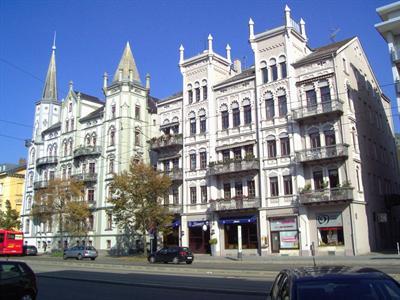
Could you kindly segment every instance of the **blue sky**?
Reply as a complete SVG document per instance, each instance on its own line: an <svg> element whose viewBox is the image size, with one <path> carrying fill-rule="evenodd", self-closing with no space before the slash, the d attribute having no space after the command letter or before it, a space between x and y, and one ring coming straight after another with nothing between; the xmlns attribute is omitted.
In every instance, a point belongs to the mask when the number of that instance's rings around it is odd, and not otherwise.
<svg viewBox="0 0 400 300"><path fill-rule="evenodd" d="M298 21L301 17L305 20L310 47L317 47L330 43L329 36L333 29L340 28L336 40L358 35L374 71L385 92L396 105L387 45L373 26L380 21L375 9L392 1L364 0L300 1L256 0L214 0L192 1L187 0L151 1L94 0L90 1L0 0L0 162L17 162L20 157L26 157L23 139L30 138L33 124L34 104L40 98L49 61L54 30L57 32L57 66L59 97L63 99L68 89L68 81L73 80L75 89L104 99L102 92L102 77L105 70L113 77L126 41L130 42L143 83L147 72L151 74L151 89L154 96L163 98L182 89L181 76L178 67L180 43L185 46L185 58L204 51L209 32L214 36L214 50L225 55L225 47L228 42L232 49L232 57L242 59L249 67L253 62L253 56L248 43L248 21L250 17L254 20L256 33L283 24L285 3L291 8L293 18ZM394 108L393 114L397 131L400 130L397 112Z"/></svg>

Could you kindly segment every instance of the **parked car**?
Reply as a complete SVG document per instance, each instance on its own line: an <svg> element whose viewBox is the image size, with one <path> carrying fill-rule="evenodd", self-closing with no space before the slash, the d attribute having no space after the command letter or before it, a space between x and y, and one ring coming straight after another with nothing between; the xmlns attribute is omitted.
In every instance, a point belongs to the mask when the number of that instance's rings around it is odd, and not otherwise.
<svg viewBox="0 0 400 300"><path fill-rule="evenodd" d="M166 263L171 262L175 264L177 264L181 262L186 262L186 264L192 264L192 263L194 259L193 253L191 251L188 247L166 247L161 249L154 253L151 253L148 257L148 261L151 263L161 262Z"/></svg>
<svg viewBox="0 0 400 300"><path fill-rule="evenodd" d="M98 255L98 251L92 246L77 246L64 250L63 257L64 259L71 258L75 258L79 260L83 259L84 258L91 258L89 259L94 260L96 259Z"/></svg>
<svg viewBox="0 0 400 300"><path fill-rule="evenodd" d="M396 299L400 299L400 284L388 275L378 270L370 268L357 268L338 266L308 267L288 269L282 270L277 276L269 294L268 299L296 300L309 299L322 299L326 300L335 299L345 300L350 299L366 299L371 300Z"/></svg>
<svg viewBox="0 0 400 300"><path fill-rule="evenodd" d="M30 267L26 263L22 262L12 261L0 261L0 294L2 299L17 299L32 300L36 299L37 293L38 292L37 288L36 277L34 273Z"/></svg>
<svg viewBox="0 0 400 300"><path fill-rule="evenodd" d="M24 245L23 248L23 255L30 256L36 256L38 252L37 248L35 246L31 245Z"/></svg>

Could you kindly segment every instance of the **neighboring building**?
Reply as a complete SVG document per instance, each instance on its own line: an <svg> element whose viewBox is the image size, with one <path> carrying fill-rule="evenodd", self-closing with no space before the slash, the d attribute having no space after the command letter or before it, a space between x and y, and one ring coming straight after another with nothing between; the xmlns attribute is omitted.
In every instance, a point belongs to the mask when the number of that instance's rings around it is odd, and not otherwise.
<svg viewBox="0 0 400 300"><path fill-rule="evenodd" d="M376 24L375 27L379 32L388 44L389 51L391 59L392 67L393 79L395 83L395 88L397 100L398 111L400 111L400 1L399 1L380 7L376 10L383 22Z"/></svg>
<svg viewBox="0 0 400 300"><path fill-rule="evenodd" d="M24 188L24 177L25 179L26 164L22 160L20 165L8 164L0 164L0 211L6 212L6 201L9 200L11 205L11 209L16 209L19 214L22 207L22 203Z"/></svg>
<svg viewBox="0 0 400 300"><path fill-rule="evenodd" d="M386 205L384 199L399 192L399 175L389 99L383 95L357 37L314 49L309 48L304 21L297 23L290 17L290 8L285 8L285 25L258 34L254 34L254 21L249 22L249 41L255 57L254 67L241 71L239 62L232 63L230 46L226 46L226 57L214 52L212 35L208 39L208 50L191 58L184 58L184 47L180 47L180 67L183 78L183 92L158 102L158 114L161 137L152 140L151 149L159 154L157 167L172 175L173 183L169 197L165 201L176 215L173 225L175 232L167 243L177 241L197 252L210 252L209 238L218 239L214 250L217 255L237 255L238 225L241 225L243 252L249 255L285 254L290 255L310 255L310 245L314 244L318 255L351 255L367 253L372 250L393 248L399 237L400 217Z"/></svg>
<svg viewBox="0 0 400 300"><path fill-rule="evenodd" d="M49 179L57 177L65 179L72 176L85 182L85 197L92 211L89 221L91 229L89 233L89 243L100 249L109 249L116 245L117 236L122 235L112 223L112 218L106 210L110 205L107 201L110 192L108 187L113 174L127 168L132 157L149 161L147 137L154 135L149 124L155 123L155 99L149 95L149 75L146 79L147 87L143 86L128 42L111 83L108 82L108 77L105 73L103 89L105 97L104 101L92 96L74 90L71 81L68 93L62 101L58 101L56 78L55 45L53 49L42 97L36 104L32 142L28 150L29 151L23 209L21 214L24 234L27 242L38 246L40 252L43 242L52 247L60 247L60 241L56 233L57 228L51 224L33 224L30 213L34 198L35 191L46 187Z"/></svg>
<svg viewBox="0 0 400 300"><path fill-rule="evenodd" d="M116 230L106 212L109 179L127 165L132 155L149 162L172 177L172 187L164 202L175 216L171 225L174 230L164 243L188 246L196 253L210 252L209 239L217 239L217 244L212 248L217 255L237 255L238 229L241 228L244 255L310 255L310 246L314 243L317 255L358 255L374 250L393 248L400 237L400 214L392 207L399 192L399 175L389 99L383 95L357 37L314 49L309 47L304 20L297 23L291 18L290 9L285 7L285 25L256 34L253 20L249 21L249 41L254 54L254 66L242 71L239 61L232 62L229 44L223 57L213 50L213 38L209 34L207 50L191 58L184 58L184 47L180 47L180 68L182 75L182 91L156 103L149 93L149 82L143 88L128 44L111 86L104 80L105 102L71 89L62 104L56 99L54 49L42 100L37 101L33 142L30 148L23 214L24 229L32 244L47 241L54 243L55 235L49 225L33 226L29 216L34 190L46 186L47 178L75 176L87 182L87 199L93 208L93 228L88 237L99 250L112 248L122 234Z"/></svg>

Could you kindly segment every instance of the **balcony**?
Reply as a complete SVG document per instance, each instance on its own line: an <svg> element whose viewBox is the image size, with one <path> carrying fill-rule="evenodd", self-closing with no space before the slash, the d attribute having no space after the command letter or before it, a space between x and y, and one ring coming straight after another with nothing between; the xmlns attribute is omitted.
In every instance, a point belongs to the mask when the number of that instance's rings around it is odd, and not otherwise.
<svg viewBox="0 0 400 300"><path fill-rule="evenodd" d="M220 175L232 173L245 172L249 172L257 170L259 170L259 163L258 159L254 158L250 158L252 159L237 160L239 161L234 160L230 160L222 162L219 162L215 163L211 162L209 166L208 175Z"/></svg>
<svg viewBox="0 0 400 300"><path fill-rule="evenodd" d="M212 201L210 201L210 207L211 211L221 211L232 210L251 209L255 209L260 207L261 201L260 203L260 198L255 198L239 197L241 198L219 199Z"/></svg>
<svg viewBox="0 0 400 300"><path fill-rule="evenodd" d="M75 159L80 157L85 156L100 155L102 150L100 146L82 146L80 147L75 149L73 153L73 155Z"/></svg>
<svg viewBox="0 0 400 300"><path fill-rule="evenodd" d="M329 160L341 158L348 158L348 146L350 145L344 144L337 144L333 145L304 150L296 152L296 161L303 163L313 162L317 161L320 162L324 160Z"/></svg>
<svg viewBox="0 0 400 300"><path fill-rule="evenodd" d="M44 189L48 187L48 182L47 180L44 180L40 181L35 181L34 184L34 189L36 190L40 189Z"/></svg>
<svg viewBox="0 0 400 300"><path fill-rule="evenodd" d="M178 214L182 213L182 205L178 204L165 204L167 205L163 205L167 208L170 213L174 214Z"/></svg>
<svg viewBox="0 0 400 300"><path fill-rule="evenodd" d="M78 181L89 182L96 182L97 180L97 173L94 173L91 172L87 173L81 173L73 175L72 178Z"/></svg>
<svg viewBox="0 0 400 300"><path fill-rule="evenodd" d="M317 103L316 105L308 106L300 108L293 110L293 119L297 121L302 121L307 119L311 119L319 116L333 114L339 114L339 115L343 114L343 102L337 99L336 100L332 100L324 102Z"/></svg>
<svg viewBox="0 0 400 300"><path fill-rule="evenodd" d="M37 167L45 165L53 164L57 164L58 160L58 157L56 156L46 156L44 157L38 158L36 161L36 165Z"/></svg>
<svg viewBox="0 0 400 300"><path fill-rule="evenodd" d="M172 181L182 181L183 179L183 172L181 168L174 168L168 171L164 171L164 174L170 177Z"/></svg>
<svg viewBox="0 0 400 300"><path fill-rule="evenodd" d="M160 151L165 149L166 148L175 148L179 149L183 147L183 139L182 134L178 134L174 135L163 135L157 138L154 138L149 141L150 145L150 149L154 151Z"/></svg>
<svg viewBox="0 0 400 300"><path fill-rule="evenodd" d="M334 188L315 191L310 191L304 192L299 194L299 200L300 204L306 205L315 204L323 204L339 202L345 201L349 201L353 200L353 187L340 187L338 188Z"/></svg>

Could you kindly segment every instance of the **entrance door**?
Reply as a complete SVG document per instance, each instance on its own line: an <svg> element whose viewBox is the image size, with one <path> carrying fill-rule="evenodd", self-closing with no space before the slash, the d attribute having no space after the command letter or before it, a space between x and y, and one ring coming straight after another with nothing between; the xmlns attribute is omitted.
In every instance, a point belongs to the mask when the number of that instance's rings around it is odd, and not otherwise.
<svg viewBox="0 0 400 300"><path fill-rule="evenodd" d="M280 239L279 232L271 232L271 239L272 253L279 253L280 245Z"/></svg>
<svg viewBox="0 0 400 300"><path fill-rule="evenodd" d="M209 246L210 232L208 228L207 231L203 231L201 226L197 227L193 227L189 228L189 247L193 253L210 253L210 244Z"/></svg>

